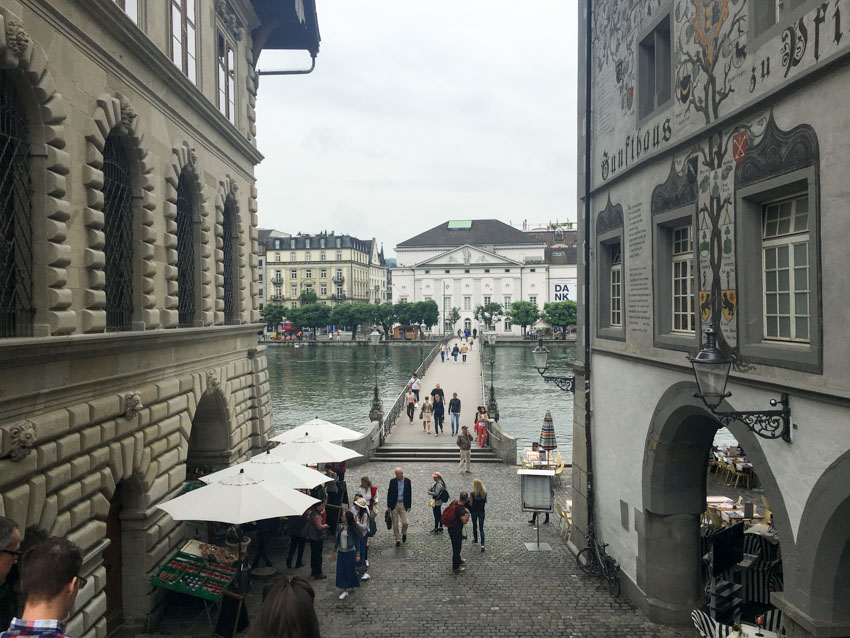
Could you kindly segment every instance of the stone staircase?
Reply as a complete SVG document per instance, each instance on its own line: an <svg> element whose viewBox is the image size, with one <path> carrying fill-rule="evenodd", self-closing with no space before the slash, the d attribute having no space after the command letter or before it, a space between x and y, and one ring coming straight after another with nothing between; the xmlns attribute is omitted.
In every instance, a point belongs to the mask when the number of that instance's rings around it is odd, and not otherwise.
<svg viewBox="0 0 850 638"><path fill-rule="evenodd" d="M459 462L459 449L454 445L438 445L386 444L377 449L369 461L378 462L393 462L397 463L410 462ZM489 448L480 448L474 445L471 451L471 463L502 463L501 459Z"/></svg>

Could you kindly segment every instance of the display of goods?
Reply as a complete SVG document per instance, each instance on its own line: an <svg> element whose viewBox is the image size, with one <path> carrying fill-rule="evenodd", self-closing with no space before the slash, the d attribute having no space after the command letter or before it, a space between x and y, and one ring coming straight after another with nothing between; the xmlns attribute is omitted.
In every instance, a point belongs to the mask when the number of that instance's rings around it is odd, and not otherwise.
<svg viewBox="0 0 850 638"><path fill-rule="evenodd" d="M228 575L215 571L211 569L203 569L200 573L201 576L220 582L226 583L229 582L230 578Z"/></svg>
<svg viewBox="0 0 850 638"><path fill-rule="evenodd" d="M211 564L207 566L214 570L225 574L231 576L237 572L235 568L220 564Z"/></svg>
<svg viewBox="0 0 850 638"><path fill-rule="evenodd" d="M196 573L200 570L200 566L195 564L190 563L178 560L173 560L167 564L169 567L183 571L189 573Z"/></svg>
<svg viewBox="0 0 850 638"><path fill-rule="evenodd" d="M179 574L175 572L161 571L157 577L160 581L167 583L173 583L177 581L179 577Z"/></svg>
<svg viewBox="0 0 850 638"><path fill-rule="evenodd" d="M213 594L218 595L222 593L225 586L214 583L208 582L203 585L203 589Z"/></svg>
<svg viewBox="0 0 850 638"><path fill-rule="evenodd" d="M191 590L196 590L200 588L202 584L204 579L200 577L188 574L184 574L181 579L181 583L186 587Z"/></svg>
<svg viewBox="0 0 850 638"><path fill-rule="evenodd" d="M201 543L200 548L202 557L207 559L214 560L219 563L231 564L236 561L236 556L232 553L221 547L209 544Z"/></svg>

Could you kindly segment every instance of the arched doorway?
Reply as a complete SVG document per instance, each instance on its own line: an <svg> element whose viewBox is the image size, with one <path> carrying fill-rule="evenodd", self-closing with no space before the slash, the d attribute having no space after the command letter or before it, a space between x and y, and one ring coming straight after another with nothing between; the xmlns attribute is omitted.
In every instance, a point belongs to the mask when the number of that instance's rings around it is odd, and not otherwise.
<svg viewBox="0 0 850 638"><path fill-rule="evenodd" d="M139 545L138 540L129 535L139 525L140 513L144 512L143 491L140 480L134 477L119 482L111 498L106 520L106 536L109 542L102 555L106 578L105 582L107 635L112 635L124 625L125 617L125 592L137 589L132 582L138 575L130 569L125 573L124 564L139 564L139 556L144 554L144 545ZM125 525L124 520L132 520L135 524Z"/></svg>
<svg viewBox="0 0 850 638"><path fill-rule="evenodd" d="M702 575L701 519L706 509L706 495L708 459L719 422L693 394L697 389L694 383L682 382L672 385L660 398L652 418L644 452L642 484L644 510L642 524L638 526L637 585L645 594L647 614L655 621L667 623L689 623L691 610L701 607L705 603ZM781 537L791 538L783 500L764 456L758 439L742 425L732 423L729 428L734 437L745 447L773 510L775 522Z"/></svg>
<svg viewBox="0 0 850 638"><path fill-rule="evenodd" d="M226 467L230 464L232 454L228 411L225 399L220 390L206 392L199 401L193 418L187 453L187 476L191 478L199 473L204 474Z"/></svg>

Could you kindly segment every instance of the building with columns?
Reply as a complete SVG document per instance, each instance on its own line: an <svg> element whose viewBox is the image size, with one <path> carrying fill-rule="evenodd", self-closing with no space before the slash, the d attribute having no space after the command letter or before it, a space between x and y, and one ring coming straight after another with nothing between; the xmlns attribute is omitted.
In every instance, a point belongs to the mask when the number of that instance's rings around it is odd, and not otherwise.
<svg viewBox="0 0 850 638"><path fill-rule="evenodd" d="M0 161L0 511L19 524L25 548L44 535L66 536L81 546L85 560L79 575L87 579L68 621L67 633L76 637L101 638L124 624L136 629L157 615L161 596L149 578L186 537L185 528L155 506L181 493L188 473L227 465L263 449L271 430L265 353L258 345L257 194L253 168L263 158L256 146L257 59L263 49L303 49L316 56L319 42L314 0L242 0L137 2L105 0L0 0L0 148Z"/></svg>
<svg viewBox="0 0 850 638"><path fill-rule="evenodd" d="M506 311L514 301L529 301L542 309L545 303L567 299L575 300L576 263L547 264L547 243L545 238L535 237L496 219L448 221L395 246L397 266L392 269L393 302L435 300L440 310L442 331L452 333L460 329L483 329L474 317L475 307L493 302L501 304ZM519 336L522 330L503 316L494 327L498 334ZM459 309L460 321L452 324L450 317L453 308Z"/></svg>

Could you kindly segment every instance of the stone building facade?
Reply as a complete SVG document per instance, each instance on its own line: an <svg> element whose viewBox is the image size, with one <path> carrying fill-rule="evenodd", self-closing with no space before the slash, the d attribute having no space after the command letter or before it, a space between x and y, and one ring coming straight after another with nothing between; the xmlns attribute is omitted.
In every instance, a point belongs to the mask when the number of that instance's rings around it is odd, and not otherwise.
<svg viewBox="0 0 850 638"><path fill-rule="evenodd" d="M316 294L319 303L332 306L342 302L387 303L387 268L382 248L375 239L363 240L346 234L291 235L283 236L275 230L276 235L270 235L266 241L266 303L280 303L295 307L300 305L300 296L303 291L310 290Z"/></svg>
<svg viewBox="0 0 850 638"><path fill-rule="evenodd" d="M265 354L258 346L257 205L254 167L262 158L256 147L255 104L258 82L254 66L262 48L307 48L314 57L318 50L315 6L310 0L274 4L244 0L137 2L102 0L0 0L0 81L3 149L0 190L4 205L0 215L0 513L20 523L25 546L43 535L66 535L80 545L86 558L82 574L89 582L78 597L67 631L73 636L101 637L123 621L138 627L156 612L158 600L149 578L163 558L183 541L185 531L155 505L181 492L189 466L225 466L264 446L271 428Z"/></svg>
<svg viewBox="0 0 850 638"><path fill-rule="evenodd" d="M579 236L590 226L589 288L581 290L579 318L590 304L590 341L590 357L578 346L573 468L575 543L588 528L588 493L592 495L595 531L621 565L624 589L654 620L688 624L690 611L706 602L700 570L700 517L705 510L707 457L719 422L700 399L686 353L697 353L708 325L717 329L719 348L733 361L724 410L771 410L770 400L788 392L793 424L790 442L760 438L737 420L728 426L752 462L772 511L781 546L782 569L770 583L770 603L782 610L788 636L850 636L850 435L850 362L846 340L850 284L843 258L849 231L846 139L850 129L846 105L850 83L850 5L846 0L779 2L738 1L582 0L580 8L580 105L584 105L587 66L591 73L590 191L586 192L584 174L579 175L580 195L589 199L589 218L582 214ZM590 409L586 410L584 388L589 367ZM590 61L584 56L588 36L592 45ZM585 159L585 137L580 138L579 156Z"/></svg>

